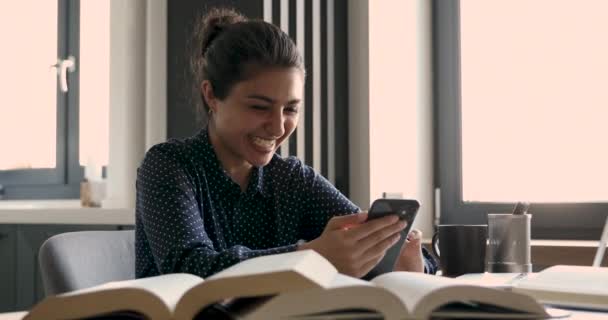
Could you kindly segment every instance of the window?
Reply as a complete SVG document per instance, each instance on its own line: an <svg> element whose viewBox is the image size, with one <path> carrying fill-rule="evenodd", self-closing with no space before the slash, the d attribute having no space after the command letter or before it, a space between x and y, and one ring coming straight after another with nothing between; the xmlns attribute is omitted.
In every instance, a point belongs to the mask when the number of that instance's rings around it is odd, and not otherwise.
<svg viewBox="0 0 608 320"><path fill-rule="evenodd" d="M582 6L571 0L540 0L484 1L464 0L460 1L436 1L434 10L435 36L436 105L438 112L438 172L441 195L441 223L486 223L486 213L510 212L517 201L530 201L533 215L532 234L533 238L576 239L598 239L608 211L608 188L603 186L608 177L608 147L604 122L608 117L608 94L604 88L608 71L608 46L601 33L608 28L608 4L601 0L589 0Z"/></svg>
<svg viewBox="0 0 608 320"><path fill-rule="evenodd" d="M82 1L80 5L80 51L79 112L79 157L81 166L93 165L98 167L107 166L108 162L109 148L110 62L110 1Z"/></svg>
<svg viewBox="0 0 608 320"><path fill-rule="evenodd" d="M75 198L79 197L79 184L83 176L82 164L94 162L101 166L107 163L108 100L109 46L109 4L105 2L83 2L83 7L78 0L49 0L43 1L27 0L0 4L0 39L11 46L11 50L3 50L0 55L10 80L5 80L0 90L2 99L0 114L0 184L3 188L2 199L30 199ZM96 11L97 19L91 13ZM80 21L87 21L81 27ZM81 85L81 79L87 82Z"/></svg>

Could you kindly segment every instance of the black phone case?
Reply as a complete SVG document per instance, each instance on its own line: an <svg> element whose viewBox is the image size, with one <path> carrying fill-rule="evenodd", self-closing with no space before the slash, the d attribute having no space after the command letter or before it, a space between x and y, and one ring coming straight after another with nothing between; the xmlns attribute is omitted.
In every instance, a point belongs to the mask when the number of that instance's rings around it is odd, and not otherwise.
<svg viewBox="0 0 608 320"><path fill-rule="evenodd" d="M378 199L373 202L371 207L368 213L368 220L376 219L392 214L396 214L400 220L404 220L408 221L408 225L411 225L411 222L413 222L419 208L419 203L417 200L403 199Z"/></svg>
<svg viewBox="0 0 608 320"><path fill-rule="evenodd" d="M420 205L417 200L409 199L378 199L373 202L368 214L368 221L392 214L398 215L400 220L406 220L408 223L405 229L401 233L401 238L392 247L388 249L382 260L369 272L365 276L361 277L366 280L370 280L377 276L388 272L392 272L394 264L400 252L402 246L411 229Z"/></svg>

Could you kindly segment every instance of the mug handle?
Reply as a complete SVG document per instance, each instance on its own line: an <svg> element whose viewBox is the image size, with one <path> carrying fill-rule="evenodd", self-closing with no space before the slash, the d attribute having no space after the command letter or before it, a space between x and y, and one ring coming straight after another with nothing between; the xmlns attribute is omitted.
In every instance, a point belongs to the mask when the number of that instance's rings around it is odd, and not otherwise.
<svg viewBox="0 0 608 320"><path fill-rule="evenodd" d="M440 252L438 246L438 237L439 233L438 231L433 235L432 240L432 250L434 254L435 254L437 258L440 258Z"/></svg>

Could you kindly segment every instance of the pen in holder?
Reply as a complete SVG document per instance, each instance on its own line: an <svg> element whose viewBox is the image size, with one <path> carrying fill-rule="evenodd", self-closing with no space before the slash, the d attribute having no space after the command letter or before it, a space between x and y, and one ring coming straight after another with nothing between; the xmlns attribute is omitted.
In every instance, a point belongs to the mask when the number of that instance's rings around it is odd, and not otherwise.
<svg viewBox="0 0 608 320"><path fill-rule="evenodd" d="M513 214L488 214L488 232L487 271L496 273L511 272L532 272L531 253L531 215L524 212L519 213L517 207Z"/></svg>

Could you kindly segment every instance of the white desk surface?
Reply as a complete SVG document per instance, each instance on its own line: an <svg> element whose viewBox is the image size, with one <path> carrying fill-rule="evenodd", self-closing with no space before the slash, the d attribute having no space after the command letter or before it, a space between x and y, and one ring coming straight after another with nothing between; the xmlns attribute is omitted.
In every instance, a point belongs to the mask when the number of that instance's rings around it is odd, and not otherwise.
<svg viewBox="0 0 608 320"><path fill-rule="evenodd" d="M22 312L18 312L4 313L0 313L0 320L19 320L23 318L23 317L28 313L24 311Z"/></svg>

